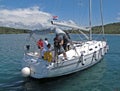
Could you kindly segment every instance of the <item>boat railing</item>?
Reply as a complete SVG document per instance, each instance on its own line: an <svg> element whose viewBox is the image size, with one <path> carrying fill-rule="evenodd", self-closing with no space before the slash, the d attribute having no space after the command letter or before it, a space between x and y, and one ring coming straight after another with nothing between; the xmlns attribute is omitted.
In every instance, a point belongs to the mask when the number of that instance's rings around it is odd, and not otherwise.
<svg viewBox="0 0 120 91"><path fill-rule="evenodd" d="M39 57L40 53L40 51L36 48L34 47L33 49L33 47L29 45L25 45L24 48L24 54L30 56Z"/></svg>
<svg viewBox="0 0 120 91"><path fill-rule="evenodd" d="M26 55L39 58L40 54L39 52L30 52L26 53Z"/></svg>

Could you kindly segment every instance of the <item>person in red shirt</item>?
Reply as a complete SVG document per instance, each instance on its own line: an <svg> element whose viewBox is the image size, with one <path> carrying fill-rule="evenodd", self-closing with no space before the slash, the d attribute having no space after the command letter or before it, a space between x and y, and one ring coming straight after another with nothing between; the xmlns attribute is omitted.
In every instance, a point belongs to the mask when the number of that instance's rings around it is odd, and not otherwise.
<svg viewBox="0 0 120 91"><path fill-rule="evenodd" d="M44 58L44 54L46 50L45 50L44 46L44 42L41 38L37 43L37 45L40 50L40 57Z"/></svg>
<svg viewBox="0 0 120 91"><path fill-rule="evenodd" d="M42 39L40 39L37 43L39 49L43 49L44 43Z"/></svg>

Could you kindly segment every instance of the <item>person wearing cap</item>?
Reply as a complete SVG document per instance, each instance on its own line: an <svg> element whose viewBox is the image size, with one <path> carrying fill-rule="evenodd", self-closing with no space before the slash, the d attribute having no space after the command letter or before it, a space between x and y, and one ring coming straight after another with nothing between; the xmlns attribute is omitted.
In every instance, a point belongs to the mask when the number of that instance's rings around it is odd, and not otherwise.
<svg viewBox="0 0 120 91"><path fill-rule="evenodd" d="M54 43L55 55L56 58L54 59L57 59L57 55L61 53L63 53L64 59L68 59L66 58L66 54L65 51L63 47L63 42L64 42L62 38L61 39L60 35L56 34L56 37L54 39Z"/></svg>

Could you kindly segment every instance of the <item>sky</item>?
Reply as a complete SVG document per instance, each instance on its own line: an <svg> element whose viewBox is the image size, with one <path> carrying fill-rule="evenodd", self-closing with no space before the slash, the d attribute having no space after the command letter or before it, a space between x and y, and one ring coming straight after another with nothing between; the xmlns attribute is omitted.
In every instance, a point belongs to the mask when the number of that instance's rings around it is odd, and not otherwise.
<svg viewBox="0 0 120 91"><path fill-rule="evenodd" d="M50 21L52 20L53 16L58 16L58 20L56 21L63 21L67 23L77 24L81 26L88 26L89 24L89 0L0 0L0 26L4 26L9 27L27 29L38 29L46 27L51 27L51 25ZM120 0L102 0L103 6L102 4L103 18L104 24L107 24L116 22L120 22ZM101 24L100 11L100 0L92 0L92 25L99 25Z"/></svg>

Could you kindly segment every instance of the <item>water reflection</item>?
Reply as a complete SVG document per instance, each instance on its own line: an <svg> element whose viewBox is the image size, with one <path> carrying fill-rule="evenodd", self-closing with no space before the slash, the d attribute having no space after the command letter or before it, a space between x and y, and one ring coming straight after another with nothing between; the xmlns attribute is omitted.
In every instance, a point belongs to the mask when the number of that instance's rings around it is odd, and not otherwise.
<svg viewBox="0 0 120 91"><path fill-rule="evenodd" d="M101 91L100 88L101 90L103 86L103 82L102 84L101 79L103 79L105 71L106 71L106 67L104 59L103 61L102 61L96 65L92 67L89 69L79 72L75 73L65 76L49 79L45 79L37 80L39 79L28 78L24 80L24 83L22 83L23 89L25 91L67 91L65 90L69 91L80 90L84 91L81 89L91 90L93 89L93 90L97 91L97 90L94 89L97 89L98 89ZM92 86L93 88L91 88Z"/></svg>

